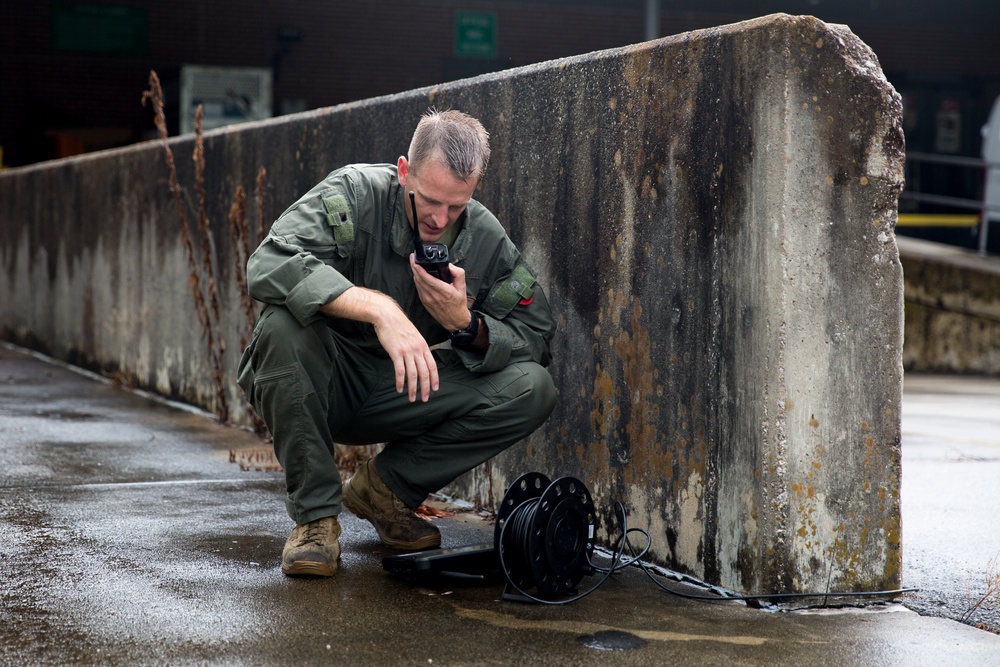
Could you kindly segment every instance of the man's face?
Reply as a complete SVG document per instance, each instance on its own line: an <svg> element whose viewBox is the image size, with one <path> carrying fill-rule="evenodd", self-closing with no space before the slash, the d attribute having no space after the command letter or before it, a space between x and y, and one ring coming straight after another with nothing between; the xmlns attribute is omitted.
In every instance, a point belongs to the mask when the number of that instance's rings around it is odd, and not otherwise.
<svg viewBox="0 0 1000 667"><path fill-rule="evenodd" d="M408 220L413 224L408 198L409 191L414 191L421 239L427 242L437 242L446 230L454 224L465 210L478 183L478 179L462 180L440 161L432 159L425 162L420 168L419 173L414 172L405 158L401 157L397 164L399 181L406 191L406 203L405 208Z"/></svg>

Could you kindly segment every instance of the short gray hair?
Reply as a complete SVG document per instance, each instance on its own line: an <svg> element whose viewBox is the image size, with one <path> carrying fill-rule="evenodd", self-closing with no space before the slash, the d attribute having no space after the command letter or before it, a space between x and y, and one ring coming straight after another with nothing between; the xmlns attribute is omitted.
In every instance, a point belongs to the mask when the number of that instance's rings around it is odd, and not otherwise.
<svg viewBox="0 0 1000 667"><path fill-rule="evenodd" d="M490 157L489 134L478 120L462 112L454 110L439 111L432 109L423 115L417 126L409 147L408 160L413 170L418 171L420 166L430 160L439 159L455 174L464 180L481 177L485 174Z"/></svg>

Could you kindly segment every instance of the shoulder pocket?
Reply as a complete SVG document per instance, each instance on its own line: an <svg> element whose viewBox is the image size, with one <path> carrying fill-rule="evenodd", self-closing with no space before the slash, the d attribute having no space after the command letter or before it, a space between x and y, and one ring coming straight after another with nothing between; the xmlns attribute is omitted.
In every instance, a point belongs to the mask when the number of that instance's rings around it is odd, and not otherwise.
<svg viewBox="0 0 1000 667"><path fill-rule="evenodd" d="M524 264L519 264L508 277L494 287L484 303L484 311L497 319L501 319L510 313L515 306L522 302L530 302L533 296L533 287L536 281L535 277Z"/></svg>
<svg viewBox="0 0 1000 667"><path fill-rule="evenodd" d="M334 241L340 250L339 254L343 257L347 257L347 249L354 240L354 224L346 197L340 194L331 194L323 197L323 201L326 212L327 222L333 233Z"/></svg>

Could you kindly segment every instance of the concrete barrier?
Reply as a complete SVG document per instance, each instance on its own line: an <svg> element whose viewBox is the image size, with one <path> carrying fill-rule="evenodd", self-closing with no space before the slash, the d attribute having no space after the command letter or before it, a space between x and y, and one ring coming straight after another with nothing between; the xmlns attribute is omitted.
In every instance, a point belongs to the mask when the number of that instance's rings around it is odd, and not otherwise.
<svg viewBox="0 0 1000 667"><path fill-rule="evenodd" d="M985 258L972 251L907 237L899 237L900 257L904 271L905 333L903 360L906 371L922 372L1000 375L1000 265L995 258Z"/></svg>
<svg viewBox="0 0 1000 667"><path fill-rule="evenodd" d="M870 50L845 28L806 17L776 16L523 68L455 83L210 133L205 137L207 209L220 306L215 328L224 343L225 387L216 393L189 281L190 274L166 177L162 148L154 144L0 174L2 336L157 391L218 410L221 399L236 422L248 419L231 376L246 327L240 306L226 216L237 185L251 192L258 166L267 167L265 217L269 220L332 168L351 161L393 161L404 150L417 117L429 105L460 108L480 117L493 136L494 159L478 197L494 210L540 274L560 322L552 371L562 398L551 420L524 444L461 479L451 490L493 506L516 476L529 470L582 478L596 497L604 537L617 532L610 501L622 500L634 525L651 531L653 559L723 586L754 592L895 587L900 581L899 468L903 281L893 231L902 176L901 104ZM190 221L196 208L190 137L172 140ZM250 198L249 218L261 208Z"/></svg>

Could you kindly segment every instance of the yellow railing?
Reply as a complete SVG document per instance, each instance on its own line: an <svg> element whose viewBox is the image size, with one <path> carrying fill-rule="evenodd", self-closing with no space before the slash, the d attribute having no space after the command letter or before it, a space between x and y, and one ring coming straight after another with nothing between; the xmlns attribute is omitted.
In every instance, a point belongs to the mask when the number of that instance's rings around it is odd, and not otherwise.
<svg viewBox="0 0 1000 667"><path fill-rule="evenodd" d="M939 227L970 228L977 227L981 221L980 215L971 214L924 214L900 213L898 217L897 226L912 227Z"/></svg>

